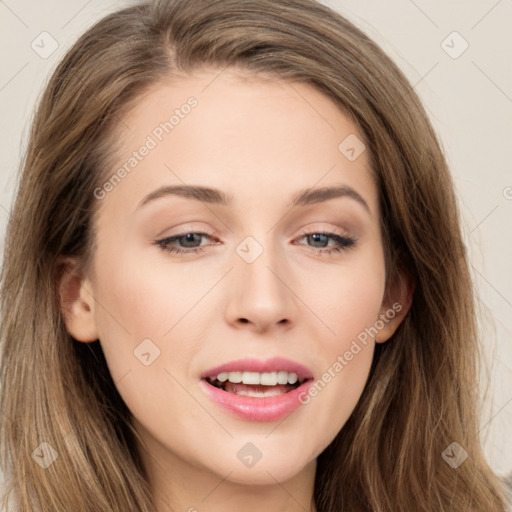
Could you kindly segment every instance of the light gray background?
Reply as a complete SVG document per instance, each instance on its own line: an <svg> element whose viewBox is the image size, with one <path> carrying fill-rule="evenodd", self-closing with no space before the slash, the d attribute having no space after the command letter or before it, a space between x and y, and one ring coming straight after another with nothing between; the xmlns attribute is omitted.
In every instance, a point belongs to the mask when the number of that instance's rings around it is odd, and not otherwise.
<svg viewBox="0 0 512 512"><path fill-rule="evenodd" d="M482 305L481 323L483 354L491 369L490 393L482 419L481 433L486 453L492 467L500 475L512 471L512 237L512 0L447 1L443 0L368 0L364 2L353 0L323 0L325 4L340 12L370 35L401 67L424 102L443 143L454 176L463 216L465 236L472 263L472 270ZM0 178L0 228L3 235L13 197L18 163L26 145L29 124L35 103L51 71L77 37L96 20L108 12L130 3L117 0L47 0L43 2L32 0L0 0L0 31L3 51L0 73L0 141L1 149ZM39 52L51 50L51 39L42 32L48 32L59 46L48 58L42 58L30 45L39 45Z"/></svg>

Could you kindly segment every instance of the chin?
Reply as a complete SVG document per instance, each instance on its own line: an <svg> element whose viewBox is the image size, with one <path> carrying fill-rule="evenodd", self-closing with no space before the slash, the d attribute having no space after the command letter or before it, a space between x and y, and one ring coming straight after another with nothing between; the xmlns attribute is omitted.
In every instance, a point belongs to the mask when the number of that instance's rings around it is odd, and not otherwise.
<svg viewBox="0 0 512 512"><path fill-rule="evenodd" d="M222 463L211 469L223 478L230 474L226 479L231 482L240 484L251 485L275 485L276 481L280 483L284 482L293 478L301 472L310 464L316 464L316 458L310 459L306 459L303 457L298 458L295 450L283 450L275 449L272 453L262 454L260 459L251 463L247 462L246 465L237 458L233 461L231 457L223 458Z"/></svg>

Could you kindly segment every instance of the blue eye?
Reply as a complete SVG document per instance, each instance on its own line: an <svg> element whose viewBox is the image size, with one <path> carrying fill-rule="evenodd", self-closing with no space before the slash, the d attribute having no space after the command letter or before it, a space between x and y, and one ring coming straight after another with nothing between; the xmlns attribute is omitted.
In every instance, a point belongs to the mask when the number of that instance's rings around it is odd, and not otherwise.
<svg viewBox="0 0 512 512"><path fill-rule="evenodd" d="M328 232L318 232L314 232L306 233L299 239L306 238L311 241L315 242L319 242L323 244L324 240L327 244L332 239L336 245L330 249L322 250L317 252L324 253L337 253L345 250L352 247L356 245L356 240L353 238L332 233ZM326 246L322 244L320 248L324 247Z"/></svg>
<svg viewBox="0 0 512 512"><path fill-rule="evenodd" d="M203 250L201 247L193 247L185 245L185 249L184 249L170 245L176 242L180 242L193 245L196 241L202 237L212 238L211 234L204 232L188 232L180 234L157 241L156 240L156 244L160 246L162 250L172 253L196 253Z"/></svg>
<svg viewBox="0 0 512 512"><path fill-rule="evenodd" d="M195 245L198 241L200 245L202 236L210 239L214 236L206 232L186 232L170 237L155 241L155 244L159 246L162 250L170 253L183 254L198 253L204 249L200 246ZM339 235L334 233L319 231L311 231L313 232L303 234L299 239L307 238L315 243L321 243L320 247L312 247L315 252L324 253L337 253L348 249L356 245L356 239L350 237ZM329 249L321 249L326 246L324 243L328 244L330 240L334 241L336 245ZM185 244L183 248L172 245L178 243Z"/></svg>

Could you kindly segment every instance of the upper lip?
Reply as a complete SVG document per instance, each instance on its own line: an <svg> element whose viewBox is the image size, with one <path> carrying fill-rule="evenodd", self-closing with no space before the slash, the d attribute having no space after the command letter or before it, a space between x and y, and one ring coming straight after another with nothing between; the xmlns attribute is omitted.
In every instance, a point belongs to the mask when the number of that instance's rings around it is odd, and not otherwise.
<svg viewBox="0 0 512 512"><path fill-rule="evenodd" d="M201 379L209 378L215 378L219 373L226 372L242 372L246 371L262 373L284 371L296 373L299 380L307 380L314 377L310 369L303 365L294 361L280 357L276 357L271 359L263 360L252 358L234 360L203 372L201 375Z"/></svg>

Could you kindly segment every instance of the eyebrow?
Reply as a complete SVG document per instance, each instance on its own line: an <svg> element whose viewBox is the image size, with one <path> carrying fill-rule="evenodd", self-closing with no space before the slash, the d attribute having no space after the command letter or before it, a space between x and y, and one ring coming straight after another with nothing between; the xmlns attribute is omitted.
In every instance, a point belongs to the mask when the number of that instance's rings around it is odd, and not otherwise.
<svg viewBox="0 0 512 512"><path fill-rule="evenodd" d="M195 199L207 203L228 206L233 203L233 196L215 188L193 185L176 185L174 186L163 186L145 196L139 204L136 209L138 209L147 204L158 199L171 195L187 198ZM371 212L367 203L357 191L346 185L332 187L310 188L299 191L292 198L289 206L292 208L296 206L304 206L321 203L336 198L347 197L356 201L364 207L371 216Z"/></svg>

